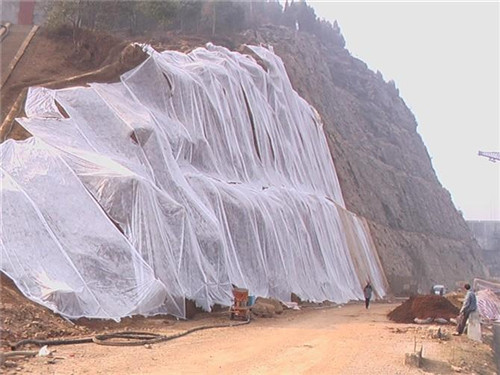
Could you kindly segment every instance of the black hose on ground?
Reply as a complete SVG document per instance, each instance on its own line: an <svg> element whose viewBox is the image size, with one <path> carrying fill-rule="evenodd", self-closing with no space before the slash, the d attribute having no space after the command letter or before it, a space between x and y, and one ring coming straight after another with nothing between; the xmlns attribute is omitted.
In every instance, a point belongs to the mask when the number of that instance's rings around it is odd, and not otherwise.
<svg viewBox="0 0 500 375"><path fill-rule="evenodd" d="M80 344L93 342L93 338L81 338L77 339L71 339L49 340L25 339L18 342L12 345L11 346L11 350L16 350L21 347L30 344L35 345L41 347L45 345L53 345L51 346L61 345Z"/></svg>
<svg viewBox="0 0 500 375"><path fill-rule="evenodd" d="M160 342L166 336L158 334L145 332L139 332L123 331L114 333L97 335L92 339L93 342L100 345L117 346L142 346L142 345ZM127 341L117 341L112 339L129 340Z"/></svg>
<svg viewBox="0 0 500 375"><path fill-rule="evenodd" d="M39 346L49 345L51 346L77 344L92 343L92 342L100 345L115 346L141 346L147 344L157 343L167 341L188 335L189 334L197 331L209 329L231 327L249 324L251 320L247 320L243 322L203 326L197 327L178 333L171 335L164 335L148 332L123 331L107 334L102 334L89 338L50 340L25 339L11 345L11 350L16 350L25 345L31 344ZM127 340L125 341L116 341L119 340Z"/></svg>
<svg viewBox="0 0 500 375"><path fill-rule="evenodd" d="M17 359L20 357L25 357L23 358L29 357L33 357L37 355L39 353L36 351L13 351L11 352L0 352L0 366L4 364L7 359L8 358Z"/></svg>

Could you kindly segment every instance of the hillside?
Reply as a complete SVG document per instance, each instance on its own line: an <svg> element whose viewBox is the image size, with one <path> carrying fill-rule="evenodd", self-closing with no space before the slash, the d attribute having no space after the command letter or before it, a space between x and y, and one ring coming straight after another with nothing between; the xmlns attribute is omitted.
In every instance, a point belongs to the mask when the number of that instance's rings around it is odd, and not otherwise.
<svg viewBox="0 0 500 375"><path fill-rule="evenodd" d="M393 292L399 293L418 290L426 292L433 283L441 283L453 288L457 281L468 280L485 272L478 246L464 220L452 203L450 194L438 181L425 146L418 132L415 118L404 102L393 82L385 82L381 74L369 70L365 63L353 57L340 43L322 44L313 37L304 33L294 33L285 28L261 29L256 39L275 45L275 52L283 59L294 88L317 109L323 119L327 136L336 167L347 208L368 219L385 271Z"/></svg>
<svg viewBox="0 0 500 375"><path fill-rule="evenodd" d="M484 274L475 243L463 219L454 207L449 194L437 180L424 145L416 130L417 123L393 84L386 83L380 75L370 71L364 63L354 58L339 44L323 45L309 34L293 32L283 27L267 27L255 32L245 33L230 39L224 38L215 42L235 50L241 43L269 43L283 60L293 86L298 93L317 109L322 118L328 142L336 167L347 208L367 219L393 293L403 293L418 289L425 292L435 281L453 287L456 281ZM42 34L37 36L27 51L26 60L22 61L2 91L2 99L11 103L23 87L72 76L98 68L113 62L118 63L108 74L96 73L75 81L52 84L52 87L62 87L84 82L111 81L140 61L140 56L124 62L123 58L116 58L125 45L121 41L108 38L89 38L86 48L76 57L69 48L59 49L58 45L69 41L47 38ZM178 35L156 38L158 48L187 50L208 42L208 38L184 38ZM50 51L50 58L44 58L40 64L31 64L41 51ZM17 126L10 135L21 139L27 135ZM2 118L6 115L2 107Z"/></svg>

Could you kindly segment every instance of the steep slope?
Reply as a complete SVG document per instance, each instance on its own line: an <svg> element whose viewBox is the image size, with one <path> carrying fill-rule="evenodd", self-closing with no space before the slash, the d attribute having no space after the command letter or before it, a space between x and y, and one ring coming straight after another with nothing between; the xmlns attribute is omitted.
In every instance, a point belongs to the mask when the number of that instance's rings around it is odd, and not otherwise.
<svg viewBox="0 0 500 375"><path fill-rule="evenodd" d="M463 219L453 205L449 193L439 184L424 145L416 130L417 125L414 117L401 98L394 84L386 83L380 74L370 71L363 62L354 58L333 37L331 43L324 45L310 34L294 32L282 27L269 27L228 38L218 39L217 43L233 49L241 43L269 43L283 60L294 89L319 111L322 117L329 146L333 156L347 208L367 218L392 289L396 293L419 289L426 291L434 281L453 287L456 281L470 278L484 273L477 245ZM53 65L59 62L73 69L67 76L86 71L91 67L83 64L75 65L75 58L60 54L56 43L40 35L2 91L2 97L16 97L21 87L46 80L47 74L54 71ZM165 47L186 51L210 41L208 37L187 38L178 34L156 39ZM29 63L39 54L35 47L41 43L53 45L51 52L55 58L44 60L42 65ZM88 76L88 81L106 81ZM13 130L9 136L20 137ZM90 48L99 41L88 42Z"/></svg>
<svg viewBox="0 0 500 375"><path fill-rule="evenodd" d="M362 298L362 284L370 279L380 297L385 295L386 283L364 221L346 210L321 122L315 110L293 90L281 60L266 47L249 46L266 68L247 56L211 44L187 54L172 51L158 52L148 45L141 46L150 57L137 67L121 76L121 82L63 89L29 88L25 106L26 116L15 119L35 137L24 142L6 141L0 145L5 219L1 225L4 262L0 267L27 296L70 318L88 317L117 319L129 315L166 313L185 318L184 297L209 311L214 304L231 305L233 285L250 289L255 295L289 300L293 292L303 300L343 302ZM19 210L27 214L19 221Z"/></svg>
<svg viewBox="0 0 500 375"><path fill-rule="evenodd" d="M372 72L363 62L351 56L341 43L322 44L314 36L304 33L296 33L282 27L267 27L247 38L272 44L277 54L283 59L294 88L318 110L323 120L328 141L336 166L347 208L367 218L393 292L426 291L435 281L453 288L457 281L471 278L485 273L479 250L463 218L453 205L449 192L442 187L435 174L427 151L419 134L415 118L400 96L393 82L386 83L381 74Z"/></svg>

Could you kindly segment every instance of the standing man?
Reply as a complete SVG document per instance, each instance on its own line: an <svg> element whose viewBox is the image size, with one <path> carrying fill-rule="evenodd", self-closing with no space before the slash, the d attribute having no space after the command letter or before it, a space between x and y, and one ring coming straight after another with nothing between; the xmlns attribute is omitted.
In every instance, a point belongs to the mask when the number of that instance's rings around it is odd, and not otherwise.
<svg viewBox="0 0 500 375"><path fill-rule="evenodd" d="M365 305L366 309L368 309L371 297L372 297L373 288L372 287L370 281L367 281L367 283L363 290L364 292L365 301Z"/></svg>
<svg viewBox="0 0 500 375"><path fill-rule="evenodd" d="M475 293L471 290L471 286L468 283L463 286L467 291L464 301L459 314L457 325L457 332L453 335L461 335L465 328L469 315L477 309L477 301Z"/></svg>

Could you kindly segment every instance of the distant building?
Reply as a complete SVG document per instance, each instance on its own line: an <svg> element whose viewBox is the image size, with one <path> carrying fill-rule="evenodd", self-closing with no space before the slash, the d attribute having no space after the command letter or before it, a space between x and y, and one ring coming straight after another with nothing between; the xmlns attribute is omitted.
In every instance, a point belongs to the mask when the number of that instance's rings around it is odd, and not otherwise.
<svg viewBox="0 0 500 375"><path fill-rule="evenodd" d="M467 221L467 223L482 250L483 256L484 259L492 277L500 278L500 221Z"/></svg>

